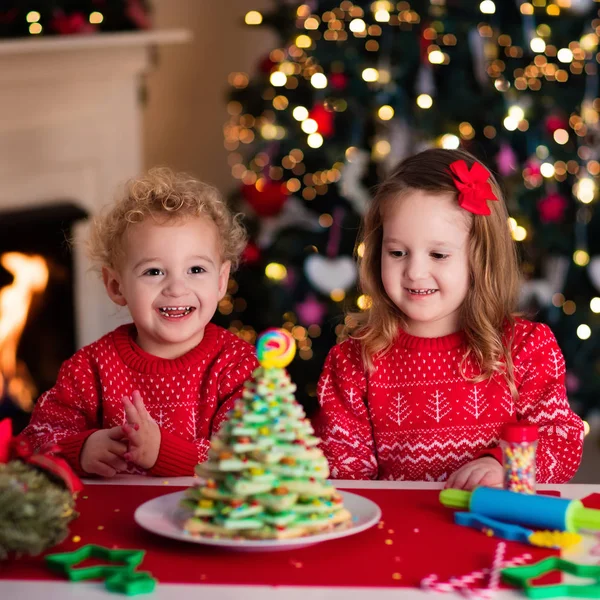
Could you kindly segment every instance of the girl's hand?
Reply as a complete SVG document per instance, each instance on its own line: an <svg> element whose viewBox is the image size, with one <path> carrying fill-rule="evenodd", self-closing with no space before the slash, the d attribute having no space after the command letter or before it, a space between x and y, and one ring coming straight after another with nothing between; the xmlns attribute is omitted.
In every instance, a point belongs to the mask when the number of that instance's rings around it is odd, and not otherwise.
<svg viewBox="0 0 600 600"><path fill-rule="evenodd" d="M490 456L485 456L466 464L450 475L445 487L458 489L471 490L478 486L497 487L502 487L504 476L504 470L502 465L494 458Z"/></svg>
<svg viewBox="0 0 600 600"><path fill-rule="evenodd" d="M122 426L123 431L129 442L129 448L124 456L125 460L130 461L145 469L149 469L153 467L158 457L161 439L160 428L145 408L139 391L134 391L131 399L125 395L123 399L124 407L128 422Z"/></svg>
<svg viewBox="0 0 600 600"><path fill-rule="evenodd" d="M112 477L118 473L125 470L127 466L124 457L127 450L127 445L122 441L125 435L121 426L99 430L90 435L84 443L80 456L80 464L82 469L87 473L99 475L103 477Z"/></svg>

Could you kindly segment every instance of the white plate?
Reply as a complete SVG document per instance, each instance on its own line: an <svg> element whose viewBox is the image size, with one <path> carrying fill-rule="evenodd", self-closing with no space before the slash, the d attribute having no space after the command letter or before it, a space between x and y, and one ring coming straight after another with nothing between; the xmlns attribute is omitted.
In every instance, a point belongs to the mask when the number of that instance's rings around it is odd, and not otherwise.
<svg viewBox="0 0 600 600"><path fill-rule="evenodd" d="M336 530L303 537L283 540L258 540L206 538L193 536L185 532L181 527L182 520L190 513L178 505L184 494L184 490L155 498L146 502L138 507L134 514L134 518L138 525L151 532L166 537L183 541L244 551L269 551L295 549L356 534L365 530L378 523L381 518L381 510L375 503L361 496L340 490L344 505L352 515L352 525L345 529Z"/></svg>

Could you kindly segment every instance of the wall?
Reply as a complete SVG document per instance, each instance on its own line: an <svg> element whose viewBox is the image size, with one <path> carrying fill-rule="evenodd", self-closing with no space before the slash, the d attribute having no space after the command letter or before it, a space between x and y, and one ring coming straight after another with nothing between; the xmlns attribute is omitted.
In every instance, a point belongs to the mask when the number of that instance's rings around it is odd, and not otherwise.
<svg viewBox="0 0 600 600"><path fill-rule="evenodd" d="M161 46L158 52L158 63L147 79L148 98L144 118L144 158L146 167L163 164L178 170L184 170L219 187L226 194L236 186L227 163L227 153L223 146L222 127L227 118L226 104L229 87L227 77L231 71L243 71L251 75L260 59L278 44L277 36L267 27L247 27L242 20L248 10L267 10L271 4L271 0L154 0L154 20L156 28L185 28L192 32L195 39L184 45Z"/></svg>

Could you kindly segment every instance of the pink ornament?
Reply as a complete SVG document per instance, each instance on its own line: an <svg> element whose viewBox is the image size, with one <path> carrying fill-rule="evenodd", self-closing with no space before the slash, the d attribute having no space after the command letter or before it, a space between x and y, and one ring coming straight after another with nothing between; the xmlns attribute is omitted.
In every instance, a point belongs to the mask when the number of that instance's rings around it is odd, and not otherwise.
<svg viewBox="0 0 600 600"><path fill-rule="evenodd" d="M568 202L566 198L558 193L554 192L538 201L538 209L541 221L544 223L557 223L562 222Z"/></svg>
<svg viewBox="0 0 600 600"><path fill-rule="evenodd" d="M536 176L541 175L541 163L537 158L531 157L525 162L524 169L524 176Z"/></svg>
<svg viewBox="0 0 600 600"><path fill-rule="evenodd" d="M304 325L321 324L325 315L326 309L323 303L319 302L314 295L309 295L303 302L296 304L295 311L299 318L300 322Z"/></svg>
<svg viewBox="0 0 600 600"><path fill-rule="evenodd" d="M282 280L282 284L285 288L289 290L294 288L296 284L298 279L296 270L292 267L288 265L286 275L284 279Z"/></svg>
<svg viewBox="0 0 600 600"><path fill-rule="evenodd" d="M568 392L576 393L580 386L580 381L578 377L571 371L567 371L565 380L566 386Z"/></svg>
<svg viewBox="0 0 600 600"><path fill-rule="evenodd" d="M505 177L511 174L517 170L517 158L515 153L510 144L502 143L499 151L496 157L496 163L500 174Z"/></svg>

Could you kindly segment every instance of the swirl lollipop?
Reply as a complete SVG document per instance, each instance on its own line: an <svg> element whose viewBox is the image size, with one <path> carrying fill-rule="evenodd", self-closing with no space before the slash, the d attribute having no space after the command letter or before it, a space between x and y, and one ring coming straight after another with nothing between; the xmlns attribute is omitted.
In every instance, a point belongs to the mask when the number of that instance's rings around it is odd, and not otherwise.
<svg viewBox="0 0 600 600"><path fill-rule="evenodd" d="M257 343L256 354L261 365L265 368L284 368L291 362L295 355L296 349L296 344L294 338L287 330L278 328L272 328L267 330L259 336Z"/></svg>

